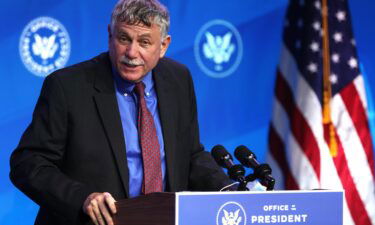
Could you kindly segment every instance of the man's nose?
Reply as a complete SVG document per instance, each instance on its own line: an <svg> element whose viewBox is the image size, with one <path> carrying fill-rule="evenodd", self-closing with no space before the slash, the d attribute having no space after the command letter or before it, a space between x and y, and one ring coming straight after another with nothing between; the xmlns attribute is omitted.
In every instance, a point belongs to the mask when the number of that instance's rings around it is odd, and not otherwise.
<svg viewBox="0 0 375 225"><path fill-rule="evenodd" d="M137 44L133 42L134 43L129 44L127 47L126 51L126 55L128 58L132 58L132 59L137 57L138 52L138 48Z"/></svg>

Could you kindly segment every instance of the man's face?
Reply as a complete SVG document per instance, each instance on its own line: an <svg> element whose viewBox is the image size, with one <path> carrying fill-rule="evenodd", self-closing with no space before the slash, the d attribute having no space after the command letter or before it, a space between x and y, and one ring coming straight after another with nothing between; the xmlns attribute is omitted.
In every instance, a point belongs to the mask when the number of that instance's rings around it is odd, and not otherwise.
<svg viewBox="0 0 375 225"><path fill-rule="evenodd" d="M154 23L149 27L140 24L130 25L119 21L116 25L112 33L110 26L108 27L109 37L109 51L112 64L117 70L120 76L124 79L131 82L138 82L150 71L155 67L159 59L163 57L170 43L170 36L165 37L162 41L160 27Z"/></svg>

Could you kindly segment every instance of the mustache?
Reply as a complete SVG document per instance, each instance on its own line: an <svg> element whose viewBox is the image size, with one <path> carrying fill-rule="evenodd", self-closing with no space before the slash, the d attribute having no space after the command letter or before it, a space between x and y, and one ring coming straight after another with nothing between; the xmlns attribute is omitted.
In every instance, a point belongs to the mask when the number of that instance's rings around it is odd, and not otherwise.
<svg viewBox="0 0 375 225"><path fill-rule="evenodd" d="M140 66L144 65L144 61L140 59L130 59L125 56L122 56L120 60L121 63L123 63L127 64L131 66Z"/></svg>

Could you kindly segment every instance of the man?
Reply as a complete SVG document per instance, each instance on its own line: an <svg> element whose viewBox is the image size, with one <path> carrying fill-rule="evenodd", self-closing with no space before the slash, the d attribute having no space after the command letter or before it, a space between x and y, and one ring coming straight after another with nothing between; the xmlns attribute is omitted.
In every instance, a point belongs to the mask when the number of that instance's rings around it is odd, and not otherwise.
<svg viewBox="0 0 375 225"><path fill-rule="evenodd" d="M195 94L190 73L186 67L169 59L163 58L171 40L168 34L169 18L167 10L156 0L119 0L112 13L111 22L108 28L109 38L109 53L104 53L92 59L55 72L46 78L34 112L32 121L22 137L18 146L11 156L11 179L14 184L40 206L35 224L84 224L92 222L96 224L113 224L112 215L116 212L115 199L128 198L157 191L182 191L186 190L215 191L230 183L226 176L200 144L197 118Z"/></svg>

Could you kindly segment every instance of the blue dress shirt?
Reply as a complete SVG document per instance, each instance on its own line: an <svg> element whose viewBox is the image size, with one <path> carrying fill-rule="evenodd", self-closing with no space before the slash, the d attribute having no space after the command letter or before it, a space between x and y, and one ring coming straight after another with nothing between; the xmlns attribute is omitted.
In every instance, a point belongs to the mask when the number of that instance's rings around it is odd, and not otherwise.
<svg viewBox="0 0 375 225"><path fill-rule="evenodd" d="M121 78L118 73L114 72L114 78L116 91L116 95L120 113L122 125L126 148L127 163L129 171L129 197L135 197L141 194L143 175L142 155L140 147L137 125L138 117L138 101L136 93L133 90L136 85ZM143 78L143 82L145 85L145 99L147 107L153 117L160 147L160 153L162 164L163 190L165 190L166 179L165 178L166 169L163 136L157 106L157 97L151 72L150 72Z"/></svg>

